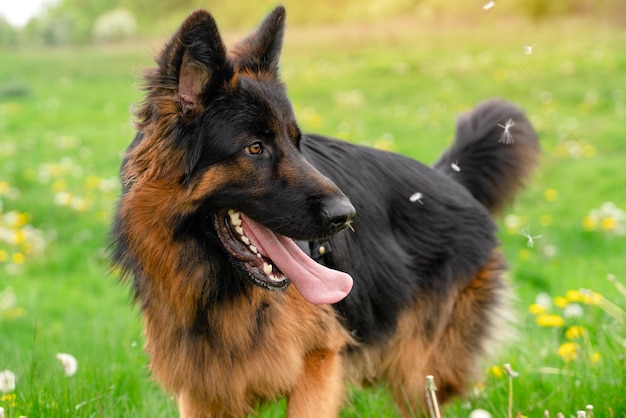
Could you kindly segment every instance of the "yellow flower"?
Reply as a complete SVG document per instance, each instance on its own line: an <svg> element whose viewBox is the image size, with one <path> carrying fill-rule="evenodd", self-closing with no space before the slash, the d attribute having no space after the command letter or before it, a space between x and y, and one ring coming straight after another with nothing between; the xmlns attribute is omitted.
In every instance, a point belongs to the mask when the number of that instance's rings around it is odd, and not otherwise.
<svg viewBox="0 0 626 418"><path fill-rule="evenodd" d="M552 224L552 217L549 215L545 214L540 216L540 224L545 227L546 226L548 226Z"/></svg>
<svg viewBox="0 0 626 418"><path fill-rule="evenodd" d="M560 296L558 296L554 298L555 305L560 308L565 308L569 303L568 299L564 297Z"/></svg>
<svg viewBox="0 0 626 418"><path fill-rule="evenodd" d="M566 292L566 298L571 302L581 302L583 299L583 297L579 290L570 290Z"/></svg>
<svg viewBox="0 0 626 418"><path fill-rule="evenodd" d="M25 257L23 253L21 253L17 252L19 253L14 253L12 256L12 260L14 264L20 265L24 264L25 260Z"/></svg>
<svg viewBox="0 0 626 418"><path fill-rule="evenodd" d="M582 224L585 230L592 231L590 230L595 230L597 226L597 220L595 217L591 216L585 216L583 219Z"/></svg>
<svg viewBox="0 0 626 418"><path fill-rule="evenodd" d="M602 229L607 231L615 229L617 225L617 221L615 218L611 217L606 217L602 219L601 224Z"/></svg>
<svg viewBox="0 0 626 418"><path fill-rule="evenodd" d="M557 200L558 196L558 192L554 189L546 189L544 193L544 198L549 202L553 202Z"/></svg>
<svg viewBox="0 0 626 418"><path fill-rule="evenodd" d="M90 175L85 180L85 184L87 188L92 189L96 189L99 187L100 183L100 179L96 176Z"/></svg>
<svg viewBox="0 0 626 418"><path fill-rule="evenodd" d="M491 374L497 378L501 378L505 375L504 374L503 368L497 365L493 365L489 370Z"/></svg>
<svg viewBox="0 0 626 418"><path fill-rule="evenodd" d="M10 185L8 182L4 181L0 181L0 195L4 195L8 193L10 189Z"/></svg>
<svg viewBox="0 0 626 418"><path fill-rule="evenodd" d="M594 352L591 357L590 359L593 364L600 362L602 358L601 354L598 352Z"/></svg>
<svg viewBox="0 0 626 418"><path fill-rule="evenodd" d="M599 304L603 297L600 293L596 292L589 291L584 293L584 295L581 295L581 302L586 304L589 305L595 305Z"/></svg>
<svg viewBox="0 0 626 418"><path fill-rule="evenodd" d="M585 330L583 327L579 326L571 326L566 330L565 334L566 338L571 339L575 339L581 337L585 334Z"/></svg>
<svg viewBox="0 0 626 418"><path fill-rule="evenodd" d="M14 393L9 393L7 394L3 394L0 398L0 402L4 403L10 408L15 408L17 405L16 398L18 396Z"/></svg>
<svg viewBox="0 0 626 418"><path fill-rule="evenodd" d="M0 250L0 263L4 262L8 260L8 255L7 251L3 250Z"/></svg>
<svg viewBox="0 0 626 418"><path fill-rule="evenodd" d="M596 150L595 146L588 144L587 144L583 146L583 152L584 156L590 158L595 156L596 154Z"/></svg>
<svg viewBox="0 0 626 418"><path fill-rule="evenodd" d="M558 353L561 358L567 362L573 361L577 358L578 354L579 346L576 344L571 342L567 342L563 344L558 348Z"/></svg>
<svg viewBox="0 0 626 418"><path fill-rule="evenodd" d="M541 314L536 317L536 322L539 326L546 327L564 327L564 320L561 316L557 315L545 314Z"/></svg>
<svg viewBox="0 0 626 418"><path fill-rule="evenodd" d="M534 303L529 306L529 312L532 314L537 315L542 314L546 312L546 307L537 303Z"/></svg>
<svg viewBox="0 0 626 418"><path fill-rule="evenodd" d="M53 193L59 193L65 191L67 188L67 182L63 179L58 179L51 185L51 189Z"/></svg>

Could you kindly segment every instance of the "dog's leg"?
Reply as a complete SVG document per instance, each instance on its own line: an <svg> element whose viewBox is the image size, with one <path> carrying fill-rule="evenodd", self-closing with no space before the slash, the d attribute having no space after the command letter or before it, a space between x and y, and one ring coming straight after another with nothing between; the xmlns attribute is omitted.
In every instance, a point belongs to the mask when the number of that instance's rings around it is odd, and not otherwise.
<svg viewBox="0 0 626 418"><path fill-rule="evenodd" d="M291 418L329 418L338 416L344 396L345 384L343 379L342 358L338 352L326 350L318 350L307 355L302 375L288 399L287 416Z"/></svg>
<svg viewBox="0 0 626 418"><path fill-rule="evenodd" d="M187 392L181 392L178 396L178 406L179 410L180 418L208 418L210 415L203 415L199 412L195 406L189 393Z"/></svg>
<svg viewBox="0 0 626 418"><path fill-rule="evenodd" d="M499 254L494 254L490 263L478 271L466 287L450 293L444 301L431 300L432 304L428 303L419 303L403 317L394 343L392 356L396 358L387 370L395 400L403 416L410 417L427 412L424 395L425 391L426 375L434 375L438 400L442 405L453 397L466 393L479 365L480 358L484 355L506 317L506 307L508 296L507 287L504 280L501 276L504 264ZM411 333L406 327L418 326L418 332Z"/></svg>

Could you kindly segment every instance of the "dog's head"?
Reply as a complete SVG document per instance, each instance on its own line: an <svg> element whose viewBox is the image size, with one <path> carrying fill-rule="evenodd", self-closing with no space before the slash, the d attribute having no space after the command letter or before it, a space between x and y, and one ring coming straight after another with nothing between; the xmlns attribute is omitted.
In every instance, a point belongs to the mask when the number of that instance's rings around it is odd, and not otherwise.
<svg viewBox="0 0 626 418"><path fill-rule="evenodd" d="M157 59L158 66L146 75L146 98L137 111L138 136L129 149L122 170L124 189L120 211L124 212L124 199L141 200L155 223L164 222L170 224L178 239L199 241L201 247L213 252L217 243L235 266L257 284L270 289L282 289L292 280L306 299L321 303L334 302L348 292L352 282L335 272L324 272L299 250L292 240L312 240L333 235L348 225L356 212L348 199L333 182L321 174L303 158L299 149L301 134L283 84L279 81L278 66L284 32L285 10L279 6L266 17L257 30L229 50L225 48L213 17L207 11L197 10L187 18Z"/></svg>

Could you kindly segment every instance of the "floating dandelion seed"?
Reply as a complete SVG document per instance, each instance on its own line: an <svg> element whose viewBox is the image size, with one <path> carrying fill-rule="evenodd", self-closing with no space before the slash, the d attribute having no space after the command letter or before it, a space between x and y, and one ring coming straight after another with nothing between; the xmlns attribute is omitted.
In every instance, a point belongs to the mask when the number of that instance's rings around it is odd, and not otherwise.
<svg viewBox="0 0 626 418"><path fill-rule="evenodd" d="M60 362L65 372L66 376L71 377L76 373L78 365L75 357L69 354L65 353L59 353L55 356Z"/></svg>
<svg viewBox="0 0 626 418"><path fill-rule="evenodd" d="M15 390L16 386L16 379L15 375L12 371L8 370L0 371L0 392L5 393L11 392Z"/></svg>
<svg viewBox="0 0 626 418"><path fill-rule="evenodd" d="M516 125L513 119L509 118L505 123L504 125L500 124L497 125L505 130L503 132L498 142L503 143L507 145L514 143L514 139L511 133L510 132L510 128Z"/></svg>
<svg viewBox="0 0 626 418"><path fill-rule="evenodd" d="M527 55L531 55L533 52L534 45L524 45L526 46L522 46L523 52Z"/></svg>
<svg viewBox="0 0 626 418"><path fill-rule="evenodd" d="M415 192L417 193L412 194L409 199L412 202L416 202L416 201L423 205L423 203L421 200L421 199L423 196L423 194L419 192Z"/></svg>
<svg viewBox="0 0 626 418"><path fill-rule="evenodd" d="M453 163L451 163L451 167L454 171L459 172L461 171L460 168L459 164L458 166L458 161L457 161Z"/></svg>
<svg viewBox="0 0 626 418"><path fill-rule="evenodd" d="M532 236L529 231L529 225L527 225L519 229L518 233L526 238L527 238L527 246L532 248L534 245L534 240L542 237L542 235L538 235Z"/></svg>
<svg viewBox="0 0 626 418"><path fill-rule="evenodd" d="M485 10L489 10L495 6L495 2L494 1L490 1L483 5L483 9Z"/></svg>

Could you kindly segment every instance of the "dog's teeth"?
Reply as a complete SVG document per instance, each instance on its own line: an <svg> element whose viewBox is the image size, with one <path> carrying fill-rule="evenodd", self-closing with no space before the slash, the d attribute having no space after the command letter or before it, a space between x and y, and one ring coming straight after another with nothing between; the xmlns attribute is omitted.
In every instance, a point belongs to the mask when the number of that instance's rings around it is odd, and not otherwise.
<svg viewBox="0 0 626 418"><path fill-rule="evenodd" d="M242 236L244 235L244 231L242 227L241 226L237 226L235 229L238 234Z"/></svg>
<svg viewBox="0 0 626 418"><path fill-rule="evenodd" d="M271 264L265 263L264 262L263 267L264 272L268 277L271 274L273 269Z"/></svg>
<svg viewBox="0 0 626 418"><path fill-rule="evenodd" d="M241 239L244 244L249 245L250 245L250 240L247 236L243 235L242 237L241 235Z"/></svg>
<svg viewBox="0 0 626 418"><path fill-rule="evenodd" d="M237 227L241 226L242 222L240 217L240 213L232 209L229 209L228 212L231 224Z"/></svg>
<svg viewBox="0 0 626 418"><path fill-rule="evenodd" d="M249 249L255 254L259 253L258 252L258 249L253 245L249 245Z"/></svg>

